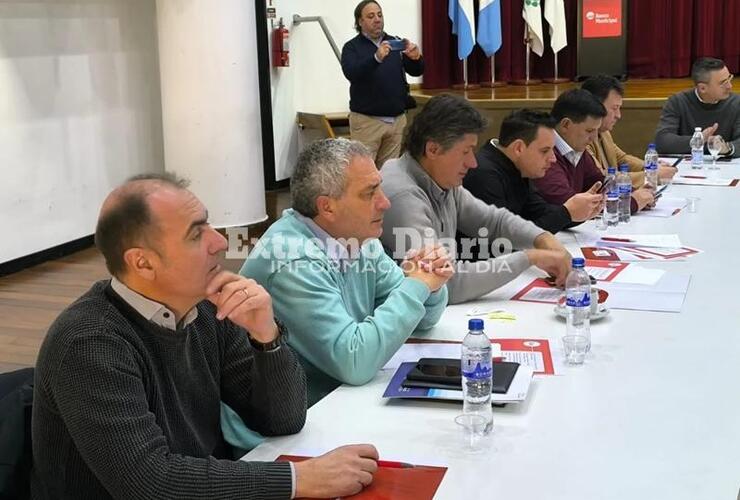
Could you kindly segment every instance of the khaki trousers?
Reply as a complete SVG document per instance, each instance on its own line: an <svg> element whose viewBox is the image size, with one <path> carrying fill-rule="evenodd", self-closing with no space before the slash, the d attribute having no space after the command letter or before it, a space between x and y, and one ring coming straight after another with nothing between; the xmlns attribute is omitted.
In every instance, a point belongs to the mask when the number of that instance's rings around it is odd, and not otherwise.
<svg viewBox="0 0 740 500"><path fill-rule="evenodd" d="M374 157L377 168L380 169L386 160L399 157L403 135L407 121L405 113L397 117L393 123L386 123L376 118L351 111L349 117L351 139L361 142L370 149Z"/></svg>

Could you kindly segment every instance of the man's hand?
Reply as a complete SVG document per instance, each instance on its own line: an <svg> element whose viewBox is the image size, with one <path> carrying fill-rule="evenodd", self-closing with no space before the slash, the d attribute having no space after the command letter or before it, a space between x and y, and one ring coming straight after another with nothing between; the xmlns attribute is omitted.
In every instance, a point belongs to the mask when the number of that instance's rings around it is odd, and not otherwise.
<svg viewBox="0 0 740 500"><path fill-rule="evenodd" d="M731 148L728 142L724 140L721 136L717 136L720 138L718 140L720 144L720 148L719 155L724 155L728 154L731 150Z"/></svg>
<svg viewBox="0 0 740 500"><path fill-rule="evenodd" d="M679 170L668 163L660 160L658 170L659 179L665 180L669 180L673 178L676 173Z"/></svg>
<svg viewBox="0 0 740 500"><path fill-rule="evenodd" d="M604 194L597 194L602 183L598 182L586 192L577 194L568 199L564 204L570 215L571 220L575 222L581 222L590 219L601 211L604 201Z"/></svg>
<svg viewBox="0 0 740 500"><path fill-rule="evenodd" d="M407 252L405 260L401 263L401 267L404 273L407 277L416 279L422 281L432 292L436 291L440 288L451 278L454 273L454 267L451 259L447 251L443 246L436 244L436 245L424 247L420 249L414 249Z"/></svg>
<svg viewBox="0 0 740 500"><path fill-rule="evenodd" d="M253 280L227 271L220 271L207 285L207 299L217 307L217 319L222 320L227 318L248 331L253 338L259 342L266 343L270 342L278 336L278 329L274 319L271 297L263 287Z"/></svg>
<svg viewBox="0 0 740 500"><path fill-rule="evenodd" d="M651 207L655 205L654 188L650 187L644 187L636 190L632 192L632 197L636 202L639 210L641 210L647 206Z"/></svg>
<svg viewBox="0 0 740 500"><path fill-rule="evenodd" d="M294 463L296 478L296 498L332 498L348 496L358 493L372 482L373 476L377 469L378 452L375 447L369 444L360 444L339 447L319 457Z"/></svg>
<svg viewBox="0 0 740 500"><path fill-rule="evenodd" d="M561 287L565 285L566 278L571 269L571 257L569 253L557 250L530 249L525 251L530 263L546 272L553 277L556 285Z"/></svg>
<svg viewBox="0 0 740 500"><path fill-rule="evenodd" d="M405 45L406 43L406 48L403 52L406 56L413 60L418 60L421 56L421 52L416 44L404 38Z"/></svg>
<svg viewBox="0 0 740 500"><path fill-rule="evenodd" d="M716 132L718 128L718 123L714 123L713 125L702 130L702 134L704 139L704 143L706 144L710 136L715 135Z"/></svg>
<svg viewBox="0 0 740 500"><path fill-rule="evenodd" d="M390 44L386 41L382 41L375 53L375 58L381 63L388 55L391 51Z"/></svg>

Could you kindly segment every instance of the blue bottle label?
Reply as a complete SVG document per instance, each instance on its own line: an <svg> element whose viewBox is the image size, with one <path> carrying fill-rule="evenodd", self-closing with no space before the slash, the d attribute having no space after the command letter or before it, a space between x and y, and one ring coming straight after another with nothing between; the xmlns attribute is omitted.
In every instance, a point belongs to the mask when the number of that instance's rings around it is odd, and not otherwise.
<svg viewBox="0 0 740 500"><path fill-rule="evenodd" d="M583 296L568 295L566 301L566 305L570 307L590 307L590 293L584 293Z"/></svg>
<svg viewBox="0 0 740 500"><path fill-rule="evenodd" d="M468 361L467 366L463 367L462 374L467 378L479 380L480 379L486 379L492 377L492 366L481 366L480 362L475 364L477 365L470 371L471 365L472 364Z"/></svg>
<svg viewBox="0 0 740 500"><path fill-rule="evenodd" d="M623 185L619 185L619 191L620 195L627 195L631 194L631 185L621 184Z"/></svg>

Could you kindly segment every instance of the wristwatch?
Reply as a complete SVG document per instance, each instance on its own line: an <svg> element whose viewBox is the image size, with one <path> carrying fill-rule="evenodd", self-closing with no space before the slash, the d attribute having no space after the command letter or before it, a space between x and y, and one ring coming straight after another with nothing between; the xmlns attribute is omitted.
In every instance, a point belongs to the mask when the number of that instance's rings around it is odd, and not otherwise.
<svg viewBox="0 0 740 500"><path fill-rule="evenodd" d="M281 323L276 317L275 320L278 330L278 334L274 339L267 343L261 342L253 338L249 332L247 331L248 338L251 345L256 351L263 352L271 352L279 349L287 337L287 330L282 322Z"/></svg>

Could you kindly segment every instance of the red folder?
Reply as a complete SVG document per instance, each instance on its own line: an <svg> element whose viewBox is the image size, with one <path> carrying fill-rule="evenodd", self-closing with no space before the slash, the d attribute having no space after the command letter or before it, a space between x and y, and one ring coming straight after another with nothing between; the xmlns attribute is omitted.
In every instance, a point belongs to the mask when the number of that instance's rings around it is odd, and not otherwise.
<svg viewBox="0 0 740 500"><path fill-rule="evenodd" d="M448 468L420 465L410 467L400 468L379 466L373 478L373 482L359 493L345 498L355 500L432 500ZM285 461L300 462L311 457L280 455L276 461Z"/></svg>

